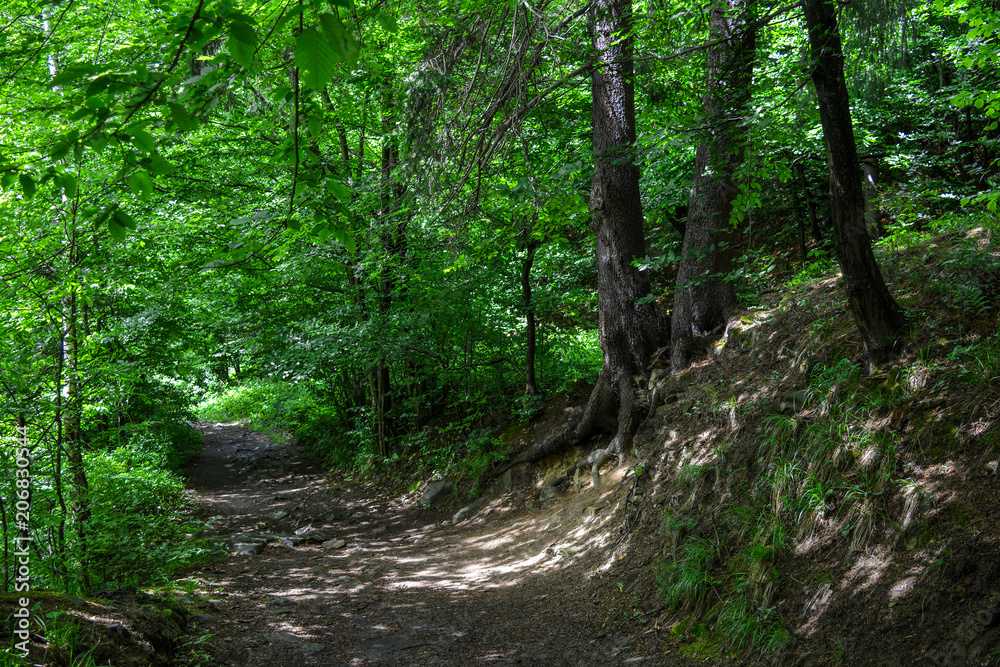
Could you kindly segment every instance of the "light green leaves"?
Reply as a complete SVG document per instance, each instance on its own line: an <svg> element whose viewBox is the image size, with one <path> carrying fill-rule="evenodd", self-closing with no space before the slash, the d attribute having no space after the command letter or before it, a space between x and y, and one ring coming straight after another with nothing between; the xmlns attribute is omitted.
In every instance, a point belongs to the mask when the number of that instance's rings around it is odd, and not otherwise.
<svg viewBox="0 0 1000 667"><path fill-rule="evenodd" d="M229 35L227 41L227 48L233 59L245 68L250 69L259 40L253 26L253 19L241 13L235 13L229 24Z"/></svg>
<svg viewBox="0 0 1000 667"><path fill-rule="evenodd" d="M322 90L331 79L338 60L338 56L331 46L315 27L304 30L296 41L295 52L295 63L302 70L304 83L315 90Z"/></svg>
<svg viewBox="0 0 1000 667"><path fill-rule="evenodd" d="M339 18L334 14L325 13L319 16L319 28L306 28L295 42L295 62L302 72L302 80L309 87L315 90L323 90L330 81L338 62L343 60L349 69L357 65L358 53L358 44L353 35L348 32Z"/></svg>
<svg viewBox="0 0 1000 667"><path fill-rule="evenodd" d="M152 180L149 174L144 171L137 171L128 176L128 185L135 196L143 202L148 202L152 194L153 188Z"/></svg>

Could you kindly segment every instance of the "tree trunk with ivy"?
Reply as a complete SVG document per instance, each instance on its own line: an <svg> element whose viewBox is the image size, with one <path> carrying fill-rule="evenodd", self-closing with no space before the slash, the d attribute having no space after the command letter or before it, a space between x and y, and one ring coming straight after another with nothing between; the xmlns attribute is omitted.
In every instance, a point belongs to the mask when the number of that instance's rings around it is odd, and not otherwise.
<svg viewBox="0 0 1000 667"><path fill-rule="evenodd" d="M850 102L843 70L844 58L839 32L835 4L827 0L805 0L803 4L813 65L812 78L817 94L830 174L831 204L834 249L844 278L848 306L860 331L866 351L866 363L869 369L887 361L894 352L907 324L906 317L889 292L874 256L866 227L864 194L850 111Z"/></svg>

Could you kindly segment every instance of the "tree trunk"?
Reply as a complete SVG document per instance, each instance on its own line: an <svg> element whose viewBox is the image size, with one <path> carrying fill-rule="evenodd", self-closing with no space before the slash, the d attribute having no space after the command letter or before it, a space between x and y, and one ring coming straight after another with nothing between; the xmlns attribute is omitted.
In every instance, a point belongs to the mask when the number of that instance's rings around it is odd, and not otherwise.
<svg viewBox="0 0 1000 667"><path fill-rule="evenodd" d="M861 174L851 120L848 94L843 69L843 55L834 3L826 0L805 0L803 4L813 63L812 79L816 89L827 154L830 176L834 249L844 277L848 306L860 331L866 349L867 365L870 369L886 361L892 353L907 323L905 316L888 291L874 257L865 223L865 207Z"/></svg>
<svg viewBox="0 0 1000 667"><path fill-rule="evenodd" d="M525 235L525 255L521 268L521 281L523 304L525 311L526 322L525 339L525 390L528 395L535 396L539 393L536 382L535 362L536 348L536 323L532 296L531 273L539 241L532 236L534 228L534 216L532 216L531 221L526 228Z"/></svg>
<svg viewBox="0 0 1000 667"><path fill-rule="evenodd" d="M802 196L803 196L813 236L818 246L822 246L824 243L823 235L819 225L816 207L816 202L812 190L806 177L805 171L801 164L797 162L795 164L795 171L800 184Z"/></svg>
<svg viewBox="0 0 1000 667"><path fill-rule="evenodd" d="M80 390L79 345L76 291L63 298L63 346L66 374L64 419L66 423L65 440L67 460L75 497L73 509L74 523L77 534L81 581L84 591L91 591L89 564L88 530L91 514L88 481L86 475L83 454L84 444L83 440L82 419L83 404Z"/></svg>
<svg viewBox="0 0 1000 667"><path fill-rule="evenodd" d="M634 258L645 256L644 223L639 184L639 171L633 152L636 137L632 57L631 8L630 0L597 0L593 7L593 38L598 57L592 80L593 143L596 165L590 201L591 227L595 231L598 280L599 338L604 357L602 370L582 416L575 426L541 441L492 474L496 474L518 463L533 462L580 442L598 429L615 429L615 437L607 448L593 453L584 460L592 465L596 484L598 467L610 456L624 457L648 408L636 398L633 376L642 375L647 361L665 327L662 315L654 302L637 303L650 292L649 279L632 264Z"/></svg>
<svg viewBox="0 0 1000 667"><path fill-rule="evenodd" d="M724 324L738 305L734 287L724 279L731 271L732 256L730 219L738 189L735 178L743 159L744 130L743 118L752 76L756 29L745 17L741 20L735 16L742 3L729 0L717 4L711 8L709 42L720 42L708 49L706 62L707 80L704 102L707 120L707 130L700 140L696 155L694 182L678 272L672 321L671 362L675 371L687 367L691 360L694 337L702 336Z"/></svg>

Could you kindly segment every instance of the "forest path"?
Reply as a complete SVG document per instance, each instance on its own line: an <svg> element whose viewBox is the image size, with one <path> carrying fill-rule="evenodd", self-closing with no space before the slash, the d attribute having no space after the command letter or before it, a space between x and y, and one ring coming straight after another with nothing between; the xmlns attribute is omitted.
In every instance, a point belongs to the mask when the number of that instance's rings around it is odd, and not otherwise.
<svg viewBox="0 0 1000 667"><path fill-rule="evenodd" d="M609 600L598 589L625 590L599 571L603 549L591 547L606 539L609 533L587 532L578 508L550 504L546 509L519 510L493 503L484 517L449 526L449 514L416 506L414 497L384 498L358 483L336 483L288 443L275 444L269 437L236 424L200 423L206 442L204 453L188 469L190 485L207 516L217 516L209 531L258 554L233 555L225 562L201 567L188 575L214 593L211 614L199 616L195 634L210 632L214 665L289 667L303 665L574 665L665 664L661 653L651 645L641 651L629 637L607 633L622 619L608 616Z"/></svg>

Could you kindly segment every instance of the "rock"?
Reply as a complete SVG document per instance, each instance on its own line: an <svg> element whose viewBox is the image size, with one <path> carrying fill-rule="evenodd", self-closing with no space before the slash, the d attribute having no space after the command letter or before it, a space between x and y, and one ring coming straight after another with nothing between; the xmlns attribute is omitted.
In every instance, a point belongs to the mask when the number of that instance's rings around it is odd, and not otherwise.
<svg viewBox="0 0 1000 667"><path fill-rule="evenodd" d="M654 410L662 405L676 402L686 392L690 385L690 379L687 372L682 374L669 376L659 381L652 391L649 399L651 408Z"/></svg>
<svg viewBox="0 0 1000 667"><path fill-rule="evenodd" d="M232 544L230 551L231 553L241 555L259 555L264 551L265 543L261 542L254 542L250 543L238 543Z"/></svg>
<svg viewBox="0 0 1000 667"><path fill-rule="evenodd" d="M332 539L323 542L321 546L324 549L334 550L344 548L348 542L342 539Z"/></svg>
<svg viewBox="0 0 1000 667"><path fill-rule="evenodd" d="M808 401L811 393L807 390L799 390L792 393L777 397L774 402L773 407L776 412L787 414L792 414L797 412L804 408Z"/></svg>
<svg viewBox="0 0 1000 667"><path fill-rule="evenodd" d="M266 516L271 519L276 520L283 518L288 515L288 512L281 510L275 511L267 514Z"/></svg>
<svg viewBox="0 0 1000 667"><path fill-rule="evenodd" d="M754 323L753 319L748 317L731 320L728 324L721 340L725 347L734 348L746 348L752 346Z"/></svg>
<svg viewBox="0 0 1000 667"><path fill-rule="evenodd" d="M1000 604L996 604L991 608L986 610L980 617L980 621L981 625L988 628L996 626L1000 621Z"/></svg>
<svg viewBox="0 0 1000 667"><path fill-rule="evenodd" d="M452 518L451 523L454 525L474 514L485 504L485 497L481 496L471 503L460 509Z"/></svg>
<svg viewBox="0 0 1000 667"><path fill-rule="evenodd" d="M293 548L305 542L305 538L297 537L291 537L287 538L284 538L280 540L279 544L284 547L289 548Z"/></svg>
<svg viewBox="0 0 1000 667"><path fill-rule="evenodd" d="M421 499L420 504L426 506L432 505L442 500L455 491L455 485L448 481L439 481L427 487Z"/></svg>
<svg viewBox="0 0 1000 667"><path fill-rule="evenodd" d="M670 370L665 368L659 368L653 370L650 375L649 381L647 387L647 391L652 391L660 382L662 380L670 375Z"/></svg>
<svg viewBox="0 0 1000 667"><path fill-rule="evenodd" d="M512 492L512 471L508 469L504 474L502 479L504 488L507 493Z"/></svg>
<svg viewBox="0 0 1000 667"><path fill-rule="evenodd" d="M554 486L547 486L540 492L539 499L540 501L544 501L549 499L555 496L558 492L558 488Z"/></svg>
<svg viewBox="0 0 1000 667"><path fill-rule="evenodd" d="M282 631L264 634L264 638L271 643L289 643L295 645L307 655L318 652L324 649L324 646L299 637L290 632Z"/></svg>

